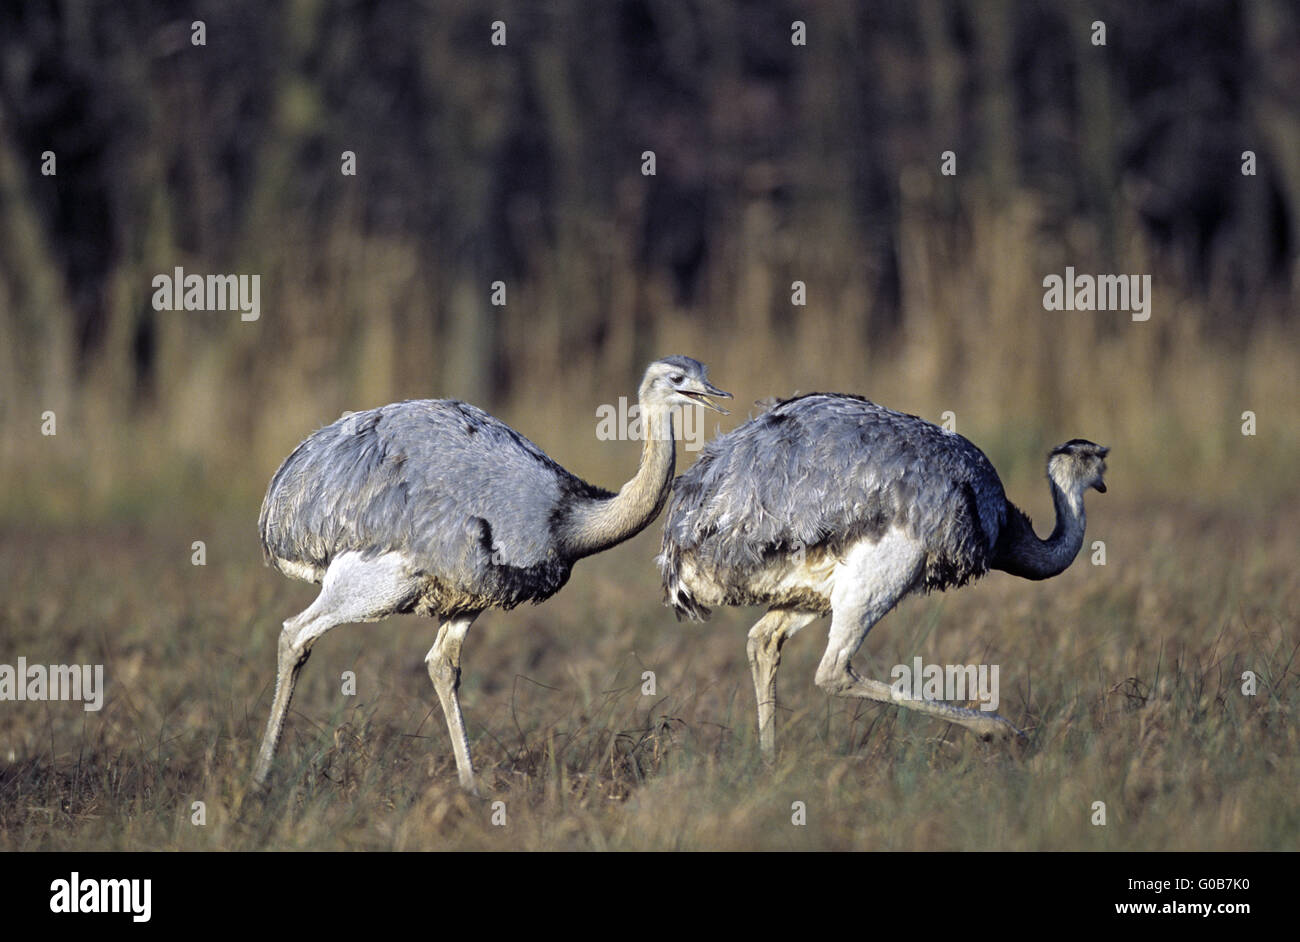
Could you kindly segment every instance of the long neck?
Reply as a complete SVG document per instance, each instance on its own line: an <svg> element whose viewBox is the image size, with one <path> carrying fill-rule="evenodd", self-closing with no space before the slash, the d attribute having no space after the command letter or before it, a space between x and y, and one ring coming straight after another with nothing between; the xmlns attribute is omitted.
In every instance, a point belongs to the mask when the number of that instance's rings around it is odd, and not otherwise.
<svg viewBox="0 0 1300 942"><path fill-rule="evenodd" d="M1055 527L1047 540L1040 540L1034 532L1027 517L1008 501L1007 522L995 549L992 567L1029 579L1039 580L1057 575L1070 565L1082 546L1085 529L1085 515L1081 493L1076 491L1068 494L1053 480L1049 478L1056 515Z"/></svg>
<svg viewBox="0 0 1300 942"><path fill-rule="evenodd" d="M571 507L561 534L563 545L574 558L590 555L611 547L637 534L651 523L662 510L671 489L675 465L675 445L670 407L660 405L646 406L643 401L640 412L644 442L640 465L635 476L612 497L586 500Z"/></svg>

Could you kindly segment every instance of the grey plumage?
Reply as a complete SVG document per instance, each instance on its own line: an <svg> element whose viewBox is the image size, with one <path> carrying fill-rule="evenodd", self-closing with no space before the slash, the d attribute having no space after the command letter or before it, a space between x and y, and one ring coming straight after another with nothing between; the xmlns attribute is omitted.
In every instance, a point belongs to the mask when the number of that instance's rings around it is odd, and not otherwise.
<svg viewBox="0 0 1300 942"><path fill-rule="evenodd" d="M961 586L995 568L1034 580L1063 571L1080 551L1084 530L1083 492L1090 487L1103 492L1106 448L1078 438L1049 453L1048 478L1057 514L1055 530L1047 540L1038 539L1027 516L1006 498L1001 482L986 456L967 439L913 416L890 410L857 396L818 393L783 401L706 446L694 466L677 480L667 513L659 562L667 602L681 618L707 619L711 605L766 605L770 610L749 632L748 652L758 704L760 741L765 760L774 759L776 674L784 641L822 614L832 615L830 636L815 680L831 694L891 702L960 724L986 737L1019 734L1004 718L934 700L899 700L889 685L860 677L849 663L870 629L909 593Z"/></svg>
<svg viewBox="0 0 1300 942"><path fill-rule="evenodd" d="M722 412L709 398L731 396L710 384L703 363L675 355L649 364L638 392L644 440L638 473L615 494L578 479L509 427L478 408L455 400L407 401L347 415L310 436L291 453L272 478L258 520L266 560L284 574L322 584L320 595L303 613L285 621L279 638L276 687L270 715L254 769L254 781L266 783L298 675L316 640L338 624L379 620L393 614L411 612L436 617L442 625L425 660L448 724L461 785L473 793L477 786L458 697L462 643L472 623L483 610L545 600L565 585L576 560L616 545L639 532L659 514L670 490L675 458L673 408L700 405Z"/></svg>
<svg viewBox="0 0 1300 942"><path fill-rule="evenodd" d="M292 575L293 564L309 566L321 575L333 557L351 549L368 557L394 550L420 562L425 585L407 609L444 617L494 606L509 609L525 601L541 602L559 590L569 577L575 557L565 551L560 534L570 509L577 501L609 499L612 492L589 484L567 471L529 440L483 410L456 400L404 401L343 417L310 436L285 461L271 481L259 520L263 550L270 564Z"/></svg>
<svg viewBox="0 0 1300 942"><path fill-rule="evenodd" d="M744 593L744 576L793 551L842 553L858 540L877 538L890 527L900 527L925 547L924 590L960 586L989 570L992 547L1007 516L1007 503L1000 480L985 455L967 439L911 415L896 412L854 395L811 394L785 401L705 447L693 467L677 479L666 519L661 564L670 602L679 614L697 618L708 615L676 577L682 554L690 554L701 570L722 573L739 589L722 604L763 604L771 600Z"/></svg>

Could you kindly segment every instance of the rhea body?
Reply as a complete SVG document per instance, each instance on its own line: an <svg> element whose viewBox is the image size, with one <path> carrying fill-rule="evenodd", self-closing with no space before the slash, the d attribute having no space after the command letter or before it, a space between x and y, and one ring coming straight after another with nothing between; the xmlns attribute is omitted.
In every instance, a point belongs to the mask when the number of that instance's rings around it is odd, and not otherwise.
<svg viewBox="0 0 1300 942"><path fill-rule="evenodd" d="M260 513L259 528L266 561L285 575L321 584L321 593L307 610L284 622L278 645L277 678L271 711L253 772L256 783L266 784L297 679L315 641L333 627L411 612L436 618L440 626L426 662L448 726L461 786L478 792L459 697L461 647L471 624L484 610L546 600L564 586L576 561L633 537L659 516L670 490L676 460L672 408L701 404L725 413L709 399L731 397L709 383L703 363L677 355L650 364L638 391L644 441L638 473L616 493L588 484L556 463L532 442L481 409L456 400L405 401L347 415L314 433L293 451L272 478Z"/></svg>
<svg viewBox="0 0 1300 942"><path fill-rule="evenodd" d="M748 654L756 693L761 750L769 762L775 755L776 676L783 643L822 614L831 616L828 643L816 673L816 683L831 694L893 703L956 723L986 738L1020 734L1004 717L939 701L896 698L890 685L860 676L850 663L871 628L909 593L961 586L995 568L1029 579L1046 579L1068 568L1082 546L1085 527L1083 496L1088 487L1104 493L1107 448L1077 438L1054 449L1048 457L1048 480L1056 512L1055 528L1046 540L1038 539L1027 516L1008 500L992 464L971 441L923 420L848 394L814 394L787 400L708 444L692 467L678 479L666 514L660 565L667 601L682 618L707 619L710 606L765 605L769 610L748 633Z"/></svg>

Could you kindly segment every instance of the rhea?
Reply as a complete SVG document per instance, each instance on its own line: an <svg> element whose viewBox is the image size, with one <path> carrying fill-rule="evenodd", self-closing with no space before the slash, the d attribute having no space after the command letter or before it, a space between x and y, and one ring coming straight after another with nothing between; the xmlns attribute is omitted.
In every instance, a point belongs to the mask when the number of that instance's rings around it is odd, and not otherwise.
<svg viewBox="0 0 1300 942"><path fill-rule="evenodd" d="M456 400L405 401L347 415L311 435L292 452L272 478L258 518L262 545L267 562L285 575L321 584L320 594L306 610L284 622L278 644L277 676L271 711L255 764L254 781L264 786L282 733L296 682L315 642L333 627L412 612L436 618L441 625L425 661L447 723L461 787L477 795L477 784L459 699L462 646L471 625L484 610L546 600L566 584L575 562L633 537L657 518L669 494L675 466L674 408L701 405L726 413L710 399L731 397L708 382L706 366L689 357L671 356L649 364L638 392L643 446L638 473L615 494L587 483L561 467L533 443L481 409Z"/></svg>
<svg viewBox="0 0 1300 942"><path fill-rule="evenodd" d="M891 685L860 676L850 663L872 627L909 594L964 585L993 568L1036 581L1066 570L1081 548L1085 531L1084 492L1091 487L1104 494L1107 448L1076 438L1050 451L1046 468L1057 520L1047 540L1038 539L1027 516L1007 499L998 476L986 456L964 436L849 394L813 394L786 400L708 444L690 469L677 480L665 520L660 566L667 601L681 618L706 619L712 606L763 605L769 609L749 632L747 650L757 700L760 749L768 763L775 758L776 677L784 642L821 615L831 615L828 643L815 675L817 685L832 695L897 704L962 726L987 739L1022 735L1006 718L941 701L897 697Z"/></svg>

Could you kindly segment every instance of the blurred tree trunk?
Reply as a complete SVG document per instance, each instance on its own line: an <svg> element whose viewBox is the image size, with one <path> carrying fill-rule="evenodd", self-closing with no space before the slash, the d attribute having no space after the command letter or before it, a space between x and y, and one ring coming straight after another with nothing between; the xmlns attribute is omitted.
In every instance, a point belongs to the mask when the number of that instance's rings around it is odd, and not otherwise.
<svg viewBox="0 0 1300 942"><path fill-rule="evenodd" d="M974 28L979 85L980 143L981 162L987 176L989 193L995 204L1010 197L1012 187L1018 183L1016 176L1016 134L1014 110L1014 87L1012 71L1012 49L1015 25L1009 0L978 0L970 5L969 18Z"/></svg>
<svg viewBox="0 0 1300 942"><path fill-rule="evenodd" d="M0 295L0 400L5 411L19 403L39 411L24 416L4 415L6 421L30 422L32 430L38 427L40 410L54 409L62 429L74 400L74 320L66 315L70 301L63 292L61 267L46 243L45 230L27 192L30 173L23 173L20 161L35 159L36 155L17 155L9 146L14 137L9 131L6 114L0 106L0 228L6 236L0 240L0 271L7 275L2 282L4 293Z"/></svg>
<svg viewBox="0 0 1300 942"><path fill-rule="evenodd" d="M1256 150L1258 164L1271 164L1290 211L1285 214L1290 255L1288 272L1292 299L1300 297L1300 58L1295 45L1300 39L1300 16L1292 0L1259 0L1246 6L1250 44L1255 52L1254 69L1249 74L1253 80L1248 84L1252 126L1269 146L1262 148L1245 145L1239 150ZM1258 180L1267 179L1268 171L1260 165Z"/></svg>
<svg viewBox="0 0 1300 942"><path fill-rule="evenodd" d="M1118 170L1117 111L1110 78L1112 58L1118 54L1110 45L1096 46L1092 44L1092 24L1098 14L1088 7L1066 5L1067 21L1072 43L1071 51L1077 67L1077 91L1078 137L1080 148L1081 187L1086 204L1093 212L1092 220L1101 238L1102 258L1105 264L1115 264L1119 245L1118 221L1115 202L1118 198Z"/></svg>
<svg viewBox="0 0 1300 942"><path fill-rule="evenodd" d="M457 273L452 287L448 333L441 360L445 368L445 396L457 398L488 409L497 399L493 383L493 368L496 344L495 329L495 309L490 302L490 285L486 281L476 280L470 272L463 270Z"/></svg>
<svg viewBox="0 0 1300 942"><path fill-rule="evenodd" d="M928 124L934 166L938 166L939 154L949 148L959 153L959 172L967 166L965 162L969 155L961 154L960 121L960 91L963 71L961 58L953 42L947 17L950 5L939 0L920 0L917 11L928 68Z"/></svg>

